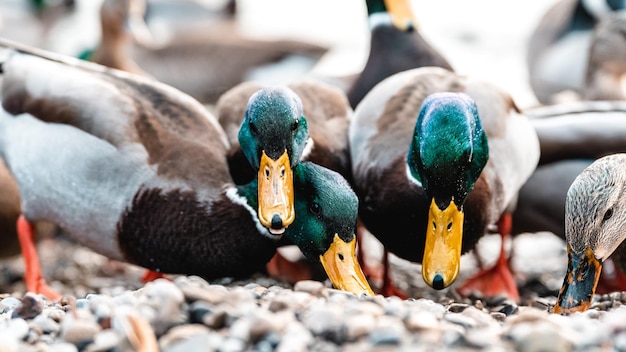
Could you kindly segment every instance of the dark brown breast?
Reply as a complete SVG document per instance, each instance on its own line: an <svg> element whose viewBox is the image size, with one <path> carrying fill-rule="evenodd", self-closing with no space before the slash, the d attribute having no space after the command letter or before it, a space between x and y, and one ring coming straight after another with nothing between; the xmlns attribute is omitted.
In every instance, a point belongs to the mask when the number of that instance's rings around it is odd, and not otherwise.
<svg viewBox="0 0 626 352"><path fill-rule="evenodd" d="M210 279L228 276L240 277L264 270L264 266L274 254L276 246L275 242L259 234L249 212L244 208L231 202L224 194L210 205L197 201L193 193L178 190L167 192L157 189L143 189L135 197L131 208L124 213L118 225L118 240L121 249L128 261L155 271L167 273L194 274Z"/></svg>

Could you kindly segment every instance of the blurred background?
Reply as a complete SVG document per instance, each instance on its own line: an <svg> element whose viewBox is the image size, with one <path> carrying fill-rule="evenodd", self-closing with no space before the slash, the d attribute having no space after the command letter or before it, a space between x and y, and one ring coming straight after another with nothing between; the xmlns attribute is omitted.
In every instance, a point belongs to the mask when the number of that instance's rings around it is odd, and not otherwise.
<svg viewBox="0 0 626 352"><path fill-rule="evenodd" d="M419 30L451 63L458 72L473 75L491 81L509 91L521 108L535 105L537 101L529 88L525 58L525 49L531 32L547 9L554 4L555 0L531 0L520 2L489 0L443 0L435 1L413 0L412 5L419 23ZM366 9L364 0L236 0L235 26L243 35L264 40L290 39L317 44L330 50L312 67L312 74L341 77L359 72L365 64L369 46L369 34ZM100 37L99 11L102 0L0 0L0 36L68 55L77 56L86 49L96 47ZM168 40L168 28L175 19L182 25L198 22L206 24L218 19L228 0L148 0L147 26L156 41L164 42ZM199 12L196 7L188 7L188 3L200 3L205 10ZM44 10L38 12L35 7L44 4Z"/></svg>

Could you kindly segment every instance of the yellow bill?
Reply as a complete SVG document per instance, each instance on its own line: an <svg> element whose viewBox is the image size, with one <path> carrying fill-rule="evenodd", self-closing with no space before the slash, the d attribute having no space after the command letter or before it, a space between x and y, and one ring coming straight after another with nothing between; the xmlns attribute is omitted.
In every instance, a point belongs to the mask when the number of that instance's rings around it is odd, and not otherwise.
<svg viewBox="0 0 626 352"><path fill-rule="evenodd" d="M324 254L320 256L320 260L330 280L335 288L353 293L358 295L362 293L373 296L374 294L366 279L356 258L356 235L351 242L346 242L341 239L338 234L335 234L334 239L330 247Z"/></svg>
<svg viewBox="0 0 626 352"><path fill-rule="evenodd" d="M385 0L385 5L389 14L391 15L393 25L399 30L404 31L417 29L417 22L411 8L411 4L409 0Z"/></svg>
<svg viewBox="0 0 626 352"><path fill-rule="evenodd" d="M453 199L445 210L440 210L433 198L429 212L423 261L422 262L422 275L425 282L430 286L436 289L442 289L451 285L456 279L459 273L463 233L464 213L458 209Z"/></svg>
<svg viewBox="0 0 626 352"><path fill-rule="evenodd" d="M276 160L272 160L263 150L258 173L258 196L259 200L258 211L258 216L262 225L269 229L272 234L282 234L285 230L295 219L293 177L293 173L290 166L289 158L286 151Z"/></svg>

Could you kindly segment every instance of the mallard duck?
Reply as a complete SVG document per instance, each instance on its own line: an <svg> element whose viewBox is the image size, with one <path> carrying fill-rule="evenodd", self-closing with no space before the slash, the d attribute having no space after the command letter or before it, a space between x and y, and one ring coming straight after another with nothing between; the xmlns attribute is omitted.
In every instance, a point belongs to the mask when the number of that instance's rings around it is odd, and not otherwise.
<svg viewBox="0 0 626 352"><path fill-rule="evenodd" d="M234 87L221 96L216 105L216 113L220 124L226 132L231 145L232 167L240 169L234 173L245 179L250 178L250 171L241 170L251 164L259 166L259 157L261 150L286 149L290 155L289 160L293 167L299 159L308 160L338 172L349 180L351 176L351 170L349 158L347 132L352 112L345 94L339 89L329 84L312 79L301 79L282 86L265 85L258 82L244 82ZM268 130L282 128L287 136L293 136L289 142L275 138L267 138L261 142L250 129L253 125L259 136L266 135ZM282 114L259 108L273 106L276 111L285 111ZM292 123L302 120L294 130ZM291 101L294 106L293 110L286 107Z"/></svg>
<svg viewBox="0 0 626 352"><path fill-rule="evenodd" d="M226 161L227 141L215 118L193 99L177 90L152 80L2 41L2 106L6 110L0 118L0 152L19 185L23 215L18 222L23 232L28 233L30 222L41 219L53 221L78 242L112 259L129 262L158 272L196 274L206 277L239 276L261 269L274 253L279 236L273 235L259 223L256 211L258 196L256 181L238 187L232 184ZM283 235L285 239L298 245L308 258L321 262L336 287L359 293L372 293L355 259L357 199L347 183L336 173L309 163L301 163L294 171L294 195L298 216ZM41 274L31 266L26 279L28 289L56 297L40 280Z"/></svg>
<svg viewBox="0 0 626 352"><path fill-rule="evenodd" d="M280 216L281 212L275 212L278 204L285 205L286 213L292 214L293 205L278 200L289 200L291 185L289 168L294 168L301 160L308 160L338 172L349 180L351 175L349 160L347 131L352 110L344 93L339 89L325 83L310 79L293 82L285 86L270 86L255 82L244 82L234 87L221 96L216 106L216 114L231 143L231 149L229 153L229 166L234 179L238 184L245 184L255 177L255 169L259 185L267 184L265 190L273 189L284 190L282 194L264 196L268 201L258 204L269 210L266 215L259 218L266 218L266 225L271 228L271 219L277 214L281 220L274 223L284 226L290 226L281 219L289 219L286 215ZM307 265L299 265L295 255L290 260L278 255L270 264L277 269L269 271L288 280L294 280L294 273L298 277L313 275ZM269 171L270 176L283 185L277 188L270 187L275 182L265 176L265 171ZM285 261L289 263L288 268L299 267L297 272L283 270ZM281 167L287 170L283 178L280 173ZM266 212L260 206L259 214ZM277 228L278 233L285 230Z"/></svg>
<svg viewBox="0 0 626 352"><path fill-rule="evenodd" d="M354 109L367 93L378 83L385 78L399 72L424 66L437 66L452 70L451 66L443 56L422 37L418 30L418 25L408 0L366 0L368 18L371 36L369 54L365 67L348 90L348 97L351 105Z"/></svg>
<svg viewBox="0 0 626 352"><path fill-rule="evenodd" d="M592 34L592 40L589 52L589 59L586 71L585 82L582 93L583 100L626 100L626 38L623 33L626 32L626 11L617 11L603 17L596 26Z"/></svg>
<svg viewBox="0 0 626 352"><path fill-rule="evenodd" d="M624 124L626 117L626 102L592 101L585 102L571 102L548 106L525 109L523 113L530 117L539 139L541 156L538 167L520 190L513 216L512 235L528 232L549 231L565 240L565 206L567 192L575 178L596 159L611 153L626 152L626 128ZM597 288L597 293L606 293L626 289L626 283L620 275L602 275Z"/></svg>
<svg viewBox="0 0 626 352"><path fill-rule="evenodd" d="M510 231L510 214L504 211L510 206L518 190L534 169L540 156L536 133L525 116L521 115L510 96L494 86L441 68L427 67L398 73L379 83L356 108L350 127L349 136L355 189L360 200L360 218L369 231L377 237L387 250L402 258L422 264L422 275L425 282L436 289L442 289L454 283L459 272L461 254L470 250L487 231L488 226L498 221L503 238ZM503 286L495 283L504 281L505 290L513 298L517 298L517 288L510 272L504 270L499 282L497 277L482 289L485 294L500 294ZM474 286L468 285L465 292Z"/></svg>
<svg viewBox="0 0 626 352"><path fill-rule="evenodd" d="M237 27L235 19L226 20L208 27L178 33L165 43L159 43L144 30L130 31L126 23L141 23L141 6L133 6L138 1L126 0L105 0L102 7L102 40L95 53L105 53L94 55L93 61L120 69L137 68L162 82L177 88L192 96L203 103L212 104L227 90L246 79L254 69L295 56L306 59L309 68L328 50L322 45L290 40L257 40L243 35ZM134 28L146 28L145 24Z"/></svg>
<svg viewBox="0 0 626 352"><path fill-rule="evenodd" d="M565 225L568 248L568 266L566 276L554 309L554 313L567 313L586 310L590 307L602 269L603 263L612 257L617 269L625 273L624 250L626 207L626 154L613 154L597 160L587 168L575 179L567 193Z"/></svg>
<svg viewBox="0 0 626 352"><path fill-rule="evenodd" d="M590 55L598 55L598 59L614 58L621 55L623 40L619 31L614 35L605 29L595 34L597 38L593 38L592 34L597 23L612 11L626 9L626 5L621 1L561 0L552 6L541 19L531 35L528 43L527 62L531 87L540 103L545 104L554 103L558 98L558 94L567 91L582 95L585 82L596 68L592 63L593 59L589 61L592 42L598 43L600 50Z"/></svg>

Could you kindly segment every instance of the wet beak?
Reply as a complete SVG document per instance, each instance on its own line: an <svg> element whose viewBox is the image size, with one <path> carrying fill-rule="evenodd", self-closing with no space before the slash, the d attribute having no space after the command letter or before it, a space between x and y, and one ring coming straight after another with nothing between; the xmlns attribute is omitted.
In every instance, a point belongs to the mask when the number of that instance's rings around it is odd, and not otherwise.
<svg viewBox="0 0 626 352"><path fill-rule="evenodd" d="M602 264L600 260L596 259L591 249L587 248L585 252L581 255L574 254L568 244L568 269L554 309L554 313L561 314L566 314L589 309L596 289L602 268Z"/></svg>
<svg viewBox="0 0 626 352"><path fill-rule="evenodd" d="M417 22L414 16L411 8L410 1L406 0L385 0L385 4L388 12L391 16L393 25L400 31L414 31L417 27Z"/></svg>
<svg viewBox="0 0 626 352"><path fill-rule="evenodd" d="M423 261L422 264L422 275L425 282L430 286L436 289L442 289L451 285L456 279L459 273L463 231L464 214L457 207L453 200L446 209L440 210L433 199L429 212Z"/></svg>
<svg viewBox="0 0 626 352"><path fill-rule="evenodd" d="M373 297L374 294L367 281L356 258L356 235L351 242L344 242L336 233L334 239L329 249L324 254L320 256L320 260L330 280L335 288L353 293L357 295L365 294Z"/></svg>
<svg viewBox="0 0 626 352"><path fill-rule="evenodd" d="M290 225L295 218L293 180L293 174L290 165L289 158L286 151L275 161L268 157L263 150L258 173L258 190L259 206L258 211L259 219L262 225L269 229L271 233L278 235L283 233L286 227Z"/></svg>

